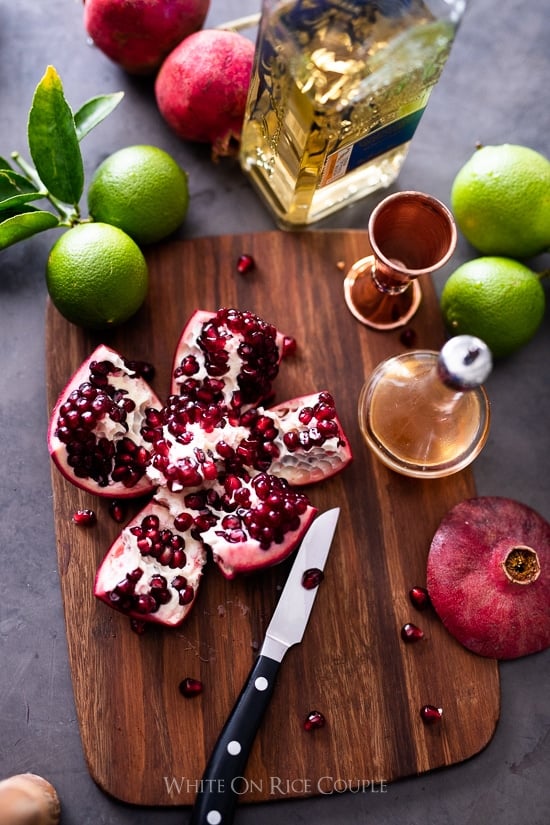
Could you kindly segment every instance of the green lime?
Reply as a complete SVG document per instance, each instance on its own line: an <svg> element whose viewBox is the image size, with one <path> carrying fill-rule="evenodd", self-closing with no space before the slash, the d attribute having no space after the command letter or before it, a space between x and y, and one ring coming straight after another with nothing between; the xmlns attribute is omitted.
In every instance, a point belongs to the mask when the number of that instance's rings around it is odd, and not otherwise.
<svg viewBox="0 0 550 825"><path fill-rule="evenodd" d="M441 297L441 309L446 324L452 335L469 334L481 338L491 350L494 357L501 357L511 354L526 344L534 335L542 321L545 310L545 294L539 278L532 270L517 261L501 257L482 257L470 261L460 266L453 272L444 285Z"/></svg>
<svg viewBox="0 0 550 825"><path fill-rule="evenodd" d="M458 227L469 242L484 255L493 255L525 259L550 249L550 161L541 154L527 147L509 144L478 148L456 176L451 191L451 205Z"/></svg>
<svg viewBox="0 0 550 825"><path fill-rule="evenodd" d="M140 245L156 242L173 233L185 219L189 202L188 182L187 175L167 152L154 146L138 145L124 148L107 157L96 170L89 186L87 196L89 213L94 220L117 226L128 234Z"/></svg>
<svg viewBox="0 0 550 825"><path fill-rule="evenodd" d="M128 319L139 309L147 294L149 281L147 264L139 246L125 233L116 227L99 222L80 224L66 231L54 244L49 254L46 267L46 281L49 294L54 305L66 319L77 325L97 329L115 326Z"/></svg>

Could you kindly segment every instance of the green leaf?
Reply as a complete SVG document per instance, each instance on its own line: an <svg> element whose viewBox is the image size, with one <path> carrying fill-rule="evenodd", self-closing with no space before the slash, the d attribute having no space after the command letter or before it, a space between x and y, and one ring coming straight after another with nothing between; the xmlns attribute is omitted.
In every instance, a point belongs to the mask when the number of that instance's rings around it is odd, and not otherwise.
<svg viewBox="0 0 550 825"><path fill-rule="evenodd" d="M44 231L59 225L59 220L52 212L29 209L29 211L16 214L0 222L0 250L4 249L9 246L26 239L37 233Z"/></svg>
<svg viewBox="0 0 550 825"><path fill-rule="evenodd" d="M101 122L113 111L123 98L125 92L120 92L98 96L91 99L84 103L80 109L75 113L74 118L78 140L82 140L91 130Z"/></svg>
<svg viewBox="0 0 550 825"><path fill-rule="evenodd" d="M0 168L0 212L44 197L46 193L38 190L28 179L14 171Z"/></svg>
<svg viewBox="0 0 550 825"><path fill-rule="evenodd" d="M13 168L11 164L4 158L0 156L0 169L11 169Z"/></svg>
<svg viewBox="0 0 550 825"><path fill-rule="evenodd" d="M63 88L60 78L53 66L49 66L35 91L28 121L28 139L31 156L39 176L51 195L65 203L77 205L82 195L84 187L84 170L73 113L64 97Z"/></svg>

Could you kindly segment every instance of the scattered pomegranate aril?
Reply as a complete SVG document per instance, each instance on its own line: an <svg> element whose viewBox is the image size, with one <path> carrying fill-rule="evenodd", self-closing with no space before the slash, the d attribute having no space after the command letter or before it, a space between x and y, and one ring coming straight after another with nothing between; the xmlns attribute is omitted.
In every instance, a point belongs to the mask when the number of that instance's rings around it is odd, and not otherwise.
<svg viewBox="0 0 550 825"><path fill-rule="evenodd" d="M424 634L423 630L416 625L412 623L406 623L401 630L401 637L404 642L410 643L419 641L424 638Z"/></svg>
<svg viewBox="0 0 550 825"><path fill-rule="evenodd" d="M192 698L203 692L203 683L198 679L191 677L187 677L181 681L179 685L179 690L181 694L187 698Z"/></svg>
<svg viewBox="0 0 550 825"><path fill-rule="evenodd" d="M320 585L324 578L324 574L322 570L318 568L310 568L303 572L301 582L302 586L306 589L315 589Z"/></svg>
<svg viewBox="0 0 550 825"><path fill-rule="evenodd" d="M255 261L252 255L248 254L243 254L239 256L237 262L236 267L239 274L246 274L254 270L255 266Z"/></svg>
<svg viewBox="0 0 550 825"><path fill-rule="evenodd" d="M86 527L95 525L97 521L96 513L91 509L83 508L85 509L79 509L74 512L72 520L77 525Z"/></svg>
<svg viewBox="0 0 550 825"><path fill-rule="evenodd" d="M416 331L411 328L407 328L401 332L400 337L400 341L403 346L410 348L416 346L417 339L417 335Z"/></svg>
<svg viewBox="0 0 550 825"><path fill-rule="evenodd" d="M320 711L314 710L309 713L304 721L303 726L306 731L310 731L324 727L326 723L326 720L324 716Z"/></svg>
<svg viewBox="0 0 550 825"><path fill-rule="evenodd" d="M409 592L409 599L414 607L419 610L425 610L431 603L428 591L427 589L421 586L414 586Z"/></svg>
<svg viewBox="0 0 550 825"><path fill-rule="evenodd" d="M108 510L111 517L114 521L118 523L122 523L126 519L127 511L126 503L118 500L112 500L109 504Z"/></svg>
<svg viewBox="0 0 550 825"><path fill-rule="evenodd" d="M443 713L443 709L430 704L427 704L421 707L420 712L421 719L427 724L435 724L441 721Z"/></svg>

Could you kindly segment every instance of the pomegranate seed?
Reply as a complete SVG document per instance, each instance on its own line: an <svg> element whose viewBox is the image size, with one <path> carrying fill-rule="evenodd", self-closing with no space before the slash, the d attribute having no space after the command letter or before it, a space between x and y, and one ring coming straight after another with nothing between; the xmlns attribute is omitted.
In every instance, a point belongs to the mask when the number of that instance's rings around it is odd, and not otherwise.
<svg viewBox="0 0 550 825"><path fill-rule="evenodd" d="M400 334L400 342L406 347L411 348L415 346L417 339L417 335L416 331L411 328L407 328Z"/></svg>
<svg viewBox="0 0 550 825"><path fill-rule="evenodd" d="M282 350L283 357L286 357L292 355L296 352L297 347L297 343L295 338L291 336L284 336Z"/></svg>
<svg viewBox="0 0 550 825"><path fill-rule="evenodd" d="M320 585L324 578L324 574L322 570L317 568L310 568L303 572L301 583L305 589L314 589Z"/></svg>
<svg viewBox="0 0 550 825"><path fill-rule="evenodd" d="M126 507L124 503L118 500L112 500L109 505L109 513L111 517L115 522L120 523L124 521L126 517L127 511Z"/></svg>
<svg viewBox="0 0 550 825"><path fill-rule="evenodd" d="M326 719L320 711L314 710L309 713L304 721L303 726L306 731L311 731L315 729L322 728L326 723Z"/></svg>
<svg viewBox="0 0 550 825"><path fill-rule="evenodd" d="M419 586L414 586L409 592L409 597L413 606L420 610L427 608L430 604L430 598L426 588Z"/></svg>
<svg viewBox="0 0 550 825"><path fill-rule="evenodd" d="M134 618L130 618L130 624L131 630L138 635L143 635L147 628L147 623L143 620L138 619Z"/></svg>
<svg viewBox="0 0 550 825"><path fill-rule="evenodd" d="M203 690L203 683L198 679L191 677L187 677L181 681L179 685L179 690L181 694L187 698L192 698L200 694Z"/></svg>
<svg viewBox="0 0 550 825"><path fill-rule="evenodd" d="M248 254L243 254L238 257L236 268L239 274L246 274L251 271L255 268L255 261L252 255Z"/></svg>
<svg viewBox="0 0 550 825"><path fill-rule="evenodd" d="M420 711L420 715L423 721L427 724L434 724L440 721L442 717L443 712L442 708L428 704L421 707Z"/></svg>
<svg viewBox="0 0 550 825"><path fill-rule="evenodd" d="M424 633L421 628L412 623L406 623L401 630L401 638L406 642L415 642L420 640L424 638Z"/></svg>
<svg viewBox="0 0 550 825"><path fill-rule="evenodd" d="M84 508L85 509L79 509L73 513L73 522L80 526L93 526L97 521L95 512L93 510Z"/></svg>

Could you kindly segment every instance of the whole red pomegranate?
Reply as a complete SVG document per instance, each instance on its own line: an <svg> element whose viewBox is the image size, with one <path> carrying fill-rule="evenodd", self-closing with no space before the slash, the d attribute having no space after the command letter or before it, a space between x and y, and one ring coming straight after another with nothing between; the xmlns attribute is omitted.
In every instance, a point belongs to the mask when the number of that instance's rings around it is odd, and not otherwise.
<svg viewBox="0 0 550 825"><path fill-rule="evenodd" d="M214 158L234 154L239 144L252 68L254 49L253 43L239 33L228 31L204 29L193 34L180 43L167 57L160 68L155 85L156 101L162 116L173 130L183 139L212 144Z"/></svg>
<svg viewBox="0 0 550 825"><path fill-rule="evenodd" d="M154 72L173 48L185 38L201 28L208 12L210 0L85 0L84 11L84 25L95 45L112 60L130 73L145 74Z"/></svg>

